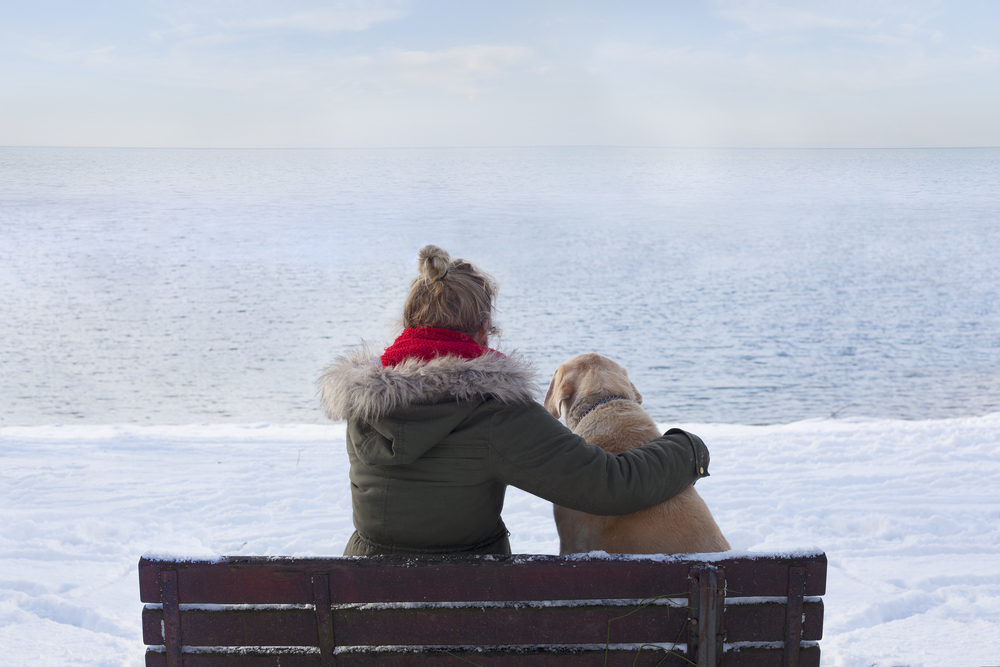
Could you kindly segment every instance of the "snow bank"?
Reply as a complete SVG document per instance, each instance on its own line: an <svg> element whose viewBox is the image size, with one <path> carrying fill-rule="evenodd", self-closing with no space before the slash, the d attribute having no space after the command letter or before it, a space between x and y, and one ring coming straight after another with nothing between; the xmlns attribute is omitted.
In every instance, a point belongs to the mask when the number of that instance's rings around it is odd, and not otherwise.
<svg viewBox="0 0 1000 667"><path fill-rule="evenodd" d="M140 666L143 656L136 565L143 553L209 558L221 555L340 555L352 530L343 425L261 425L6 427L0 433L0 650L10 665ZM683 425L704 438L712 450L712 476L697 484L735 550L744 553L826 551L830 565L823 650L824 664L851 667L1000 665L1000 415L931 421L808 421L776 426ZM515 552L551 554L559 551L549 503L511 489L504 514ZM956 636L976 638L967 642L941 641Z"/></svg>

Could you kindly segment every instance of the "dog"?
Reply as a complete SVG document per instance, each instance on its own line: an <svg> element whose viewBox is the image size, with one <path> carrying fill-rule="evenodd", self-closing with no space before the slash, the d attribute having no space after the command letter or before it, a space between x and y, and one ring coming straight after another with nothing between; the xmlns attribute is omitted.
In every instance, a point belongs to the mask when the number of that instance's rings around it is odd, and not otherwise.
<svg viewBox="0 0 1000 667"><path fill-rule="evenodd" d="M694 487L690 486L671 499L636 513L622 516L597 516L554 505L554 515L560 540L560 554L580 553L598 550L610 553L663 554L719 552L731 549L707 506ZM652 418L641 406L642 396L628 377L626 369L610 359L594 353L576 355L558 367L550 383L543 405L555 418L564 418L567 426L575 433L612 454L617 454L649 442L661 435Z"/></svg>

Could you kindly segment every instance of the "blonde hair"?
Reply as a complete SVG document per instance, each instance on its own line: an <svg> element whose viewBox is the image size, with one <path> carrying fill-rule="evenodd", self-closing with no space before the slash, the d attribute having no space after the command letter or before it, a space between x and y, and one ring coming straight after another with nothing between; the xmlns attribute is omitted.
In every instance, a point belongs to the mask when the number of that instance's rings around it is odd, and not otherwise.
<svg viewBox="0 0 1000 667"><path fill-rule="evenodd" d="M485 325L487 336L497 335L500 331L492 323L498 286L493 278L462 259L452 260L447 252L435 245L425 245L418 253L418 277L413 281L403 309L403 324L404 328L427 327L442 328L460 332L475 338Z"/></svg>

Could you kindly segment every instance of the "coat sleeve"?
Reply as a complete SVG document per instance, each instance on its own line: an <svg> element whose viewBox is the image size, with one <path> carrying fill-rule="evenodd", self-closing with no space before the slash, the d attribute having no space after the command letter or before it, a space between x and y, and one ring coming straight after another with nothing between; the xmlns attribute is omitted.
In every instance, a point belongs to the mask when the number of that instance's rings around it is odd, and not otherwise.
<svg viewBox="0 0 1000 667"><path fill-rule="evenodd" d="M567 508L598 515L618 515L632 513L669 499L708 473L709 453L701 439L680 429L672 429L662 436L643 446L615 455L588 443L581 437L573 433L536 403L520 409L499 411L491 417L489 439L491 464L497 477L504 482Z"/></svg>

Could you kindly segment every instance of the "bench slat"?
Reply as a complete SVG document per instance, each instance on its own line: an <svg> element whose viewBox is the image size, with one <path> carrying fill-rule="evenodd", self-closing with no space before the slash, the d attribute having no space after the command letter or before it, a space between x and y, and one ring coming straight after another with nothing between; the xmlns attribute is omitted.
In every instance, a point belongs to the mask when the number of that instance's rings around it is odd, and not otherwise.
<svg viewBox="0 0 1000 667"><path fill-rule="evenodd" d="M185 653L182 657L181 667L321 667L321 656L317 654L265 654L261 655L247 654L233 655L235 654ZM148 651L145 655L145 667L167 667L166 654L152 651ZM341 664L335 663L339 667Z"/></svg>
<svg viewBox="0 0 1000 667"><path fill-rule="evenodd" d="M460 557L434 559L376 558L307 559L231 558L216 563L198 562L167 563L143 558L140 562L140 590L142 602L162 602L158 581L160 570L177 570L180 602L185 603L312 603L314 593L311 575L328 572L332 603L409 602L432 602L628 598L640 599L660 595L685 597L688 589L687 573L696 560L679 565L671 561L586 558L572 559L543 556L508 556L494 558L486 568L481 561ZM729 596L786 596L789 564L806 567L806 596L824 595L826 584L826 559L824 554L793 559L763 556L755 559L727 559L706 563L725 569Z"/></svg>
<svg viewBox="0 0 1000 667"><path fill-rule="evenodd" d="M659 606L644 608L623 619L610 621L634 610L626 607L611 610L594 607L532 608L512 609L508 608L420 610L420 614L409 610L389 610L376 613L358 612L338 615L335 621L339 640L344 646L381 644L386 645L512 645L569 644L603 644L607 641L609 624L612 643L632 643L639 642L672 643L685 641L683 634L687 627L687 610Z"/></svg>
<svg viewBox="0 0 1000 667"><path fill-rule="evenodd" d="M287 610L194 611L182 611L180 615L181 634L185 646L318 646L318 634L315 612L308 609ZM144 644L149 645L164 645L160 622L163 617L162 610L145 608L142 617Z"/></svg>
<svg viewBox="0 0 1000 667"><path fill-rule="evenodd" d="M605 642L610 621L612 643L656 642L661 643L684 642L688 610L657 605L646 607L618 620L611 620L633 612L635 607L623 606L610 609L597 607L402 609L369 610L337 609L332 611L333 625L338 644L344 646L375 645L469 645L600 644ZM317 646L317 626L314 611L306 609L274 610L181 611L180 622L185 646ZM782 641L785 628L785 605L777 602L726 606L724 617L726 641ZM803 640L822 639L823 603L810 601L804 604ZM146 608L142 614L144 644L163 645L161 610Z"/></svg>
<svg viewBox="0 0 1000 667"><path fill-rule="evenodd" d="M783 648L774 649L754 648L742 648L738 651L728 651L724 654L722 667L785 667L785 652ZM799 667L820 667L820 648L814 645L799 648L798 663Z"/></svg>
<svg viewBox="0 0 1000 667"><path fill-rule="evenodd" d="M487 667L602 667L605 663L605 651L597 650L566 654L532 652L508 653L457 651L452 655L435 651L427 653L340 653L335 658L335 667L469 667L470 663ZM266 655L198 654L185 653L183 657L183 667L320 667L320 655ZM726 651L723 655L723 667L782 667L784 654L782 649L744 649L737 651ZM677 655L666 656L664 651L644 651L640 652L635 667L690 667L690 663ZM820 667L820 650L815 645L801 648L800 667ZM635 651L610 650L607 654L607 665L632 665L636 655ZM145 667L166 667L165 653L147 652Z"/></svg>
<svg viewBox="0 0 1000 667"><path fill-rule="evenodd" d="M725 609L724 622L726 642L775 641L783 641L786 619L786 605L779 602L765 602L767 603L727 605ZM822 637L822 629L824 617L824 605L822 600L804 602L802 610L804 616L801 639L805 641L819 641Z"/></svg>

